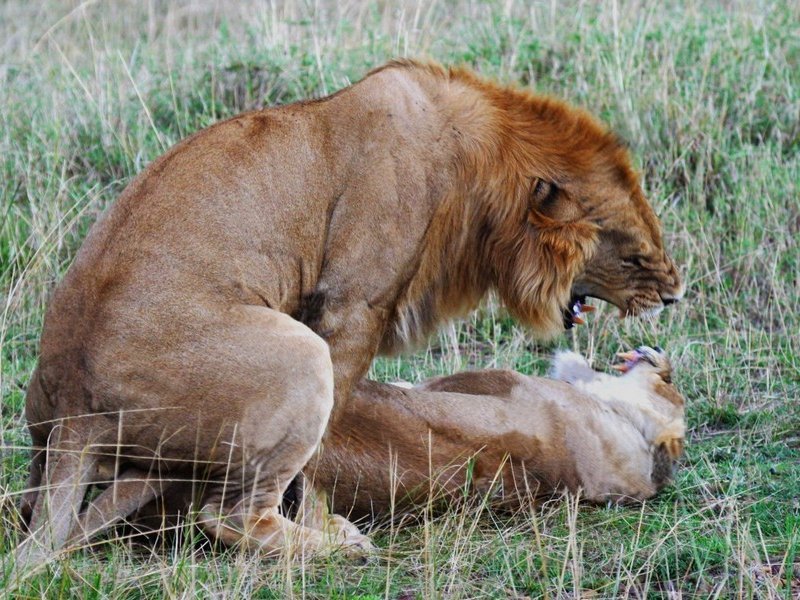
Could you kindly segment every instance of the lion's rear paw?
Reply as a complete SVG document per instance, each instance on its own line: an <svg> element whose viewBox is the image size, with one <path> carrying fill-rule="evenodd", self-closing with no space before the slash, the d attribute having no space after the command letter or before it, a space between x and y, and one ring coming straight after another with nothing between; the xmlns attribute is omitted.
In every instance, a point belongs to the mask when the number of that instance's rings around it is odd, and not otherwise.
<svg viewBox="0 0 800 600"><path fill-rule="evenodd" d="M363 535L355 525L340 515L329 515L327 521L325 528L325 533L329 538L332 545L340 549L350 558L365 558L375 552L375 547L367 536Z"/></svg>

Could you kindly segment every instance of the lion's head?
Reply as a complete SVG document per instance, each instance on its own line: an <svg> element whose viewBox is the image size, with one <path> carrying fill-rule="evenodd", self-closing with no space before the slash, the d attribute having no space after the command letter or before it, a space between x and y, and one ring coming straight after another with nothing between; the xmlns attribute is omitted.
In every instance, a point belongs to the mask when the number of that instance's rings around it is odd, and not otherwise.
<svg viewBox="0 0 800 600"><path fill-rule="evenodd" d="M589 176L560 179L557 183L536 177L532 179L525 236L505 273L513 272L512 285L504 285L506 280L501 276L498 280L503 299L512 310L524 317L529 299L551 295L548 315L553 324L553 332L557 331L556 303L564 322L564 309L570 310L576 301L585 302L587 296L598 298L615 305L623 316L653 316L683 296L683 285L674 263L664 248L659 222L643 194L637 181L624 162L616 174L590 172ZM549 272L559 273L562 278L542 276ZM617 160L628 155L620 149ZM525 290L529 285L535 292Z"/></svg>
<svg viewBox="0 0 800 600"><path fill-rule="evenodd" d="M681 299L684 291L683 284L672 259L668 256L662 243L660 229L657 221L647 222L646 216L653 213L643 198L635 198L634 203L646 207L642 211L624 212L616 215L612 206L605 206L597 212L604 225L599 232L597 248L573 283L573 298L592 296L616 305L623 315L655 315L665 307Z"/></svg>
<svg viewBox="0 0 800 600"><path fill-rule="evenodd" d="M650 315L683 296L682 284L674 264L664 250L659 221L645 198L627 150L618 138L589 114L559 101L489 82L468 71L402 61L389 66L408 69L428 92L443 123L443 133L431 154L444 147L453 153L454 172L441 176L453 181L429 226L416 274L399 300L394 321L383 342L383 350L393 350L425 339L443 319L461 315L474 308L489 289L495 289L511 313L541 337L552 337L565 329L565 310L588 295L614 303L625 315Z"/></svg>
<svg viewBox="0 0 800 600"><path fill-rule="evenodd" d="M493 126L484 130L502 133L493 139L487 136L485 141L493 150L469 166L487 181L479 229L492 283L511 312L543 336L555 335L564 328L564 310L589 295L616 305L623 316L652 315L683 297L683 285L674 263L664 248L659 220L644 196L628 152L618 138L588 114L556 100L538 97L518 90L498 89L479 80L470 79L471 84L479 87L494 105Z"/></svg>

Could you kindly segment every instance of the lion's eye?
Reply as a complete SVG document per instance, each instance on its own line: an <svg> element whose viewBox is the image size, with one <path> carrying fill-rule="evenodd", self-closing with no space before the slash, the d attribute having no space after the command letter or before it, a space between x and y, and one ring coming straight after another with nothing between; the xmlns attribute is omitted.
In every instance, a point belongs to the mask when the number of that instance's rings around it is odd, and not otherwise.
<svg viewBox="0 0 800 600"><path fill-rule="evenodd" d="M632 256L625 258L622 262L623 266L630 267L643 268L643 259L638 256Z"/></svg>

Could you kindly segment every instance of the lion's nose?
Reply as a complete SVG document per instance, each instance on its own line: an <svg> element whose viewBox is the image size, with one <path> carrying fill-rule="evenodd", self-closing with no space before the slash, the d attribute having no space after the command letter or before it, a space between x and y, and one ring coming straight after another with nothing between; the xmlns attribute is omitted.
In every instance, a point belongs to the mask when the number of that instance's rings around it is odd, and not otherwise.
<svg viewBox="0 0 800 600"><path fill-rule="evenodd" d="M666 306L679 302L684 296L685 288L682 284L677 291L659 294L663 304Z"/></svg>

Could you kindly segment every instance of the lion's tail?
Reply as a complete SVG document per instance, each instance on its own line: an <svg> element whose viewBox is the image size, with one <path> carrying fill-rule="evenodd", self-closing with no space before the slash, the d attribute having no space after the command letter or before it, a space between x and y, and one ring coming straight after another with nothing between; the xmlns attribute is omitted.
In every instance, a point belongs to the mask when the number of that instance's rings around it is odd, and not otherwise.
<svg viewBox="0 0 800 600"><path fill-rule="evenodd" d="M35 502L29 527L31 534L17 549L14 568L20 573L37 563L45 563L64 546L77 520L77 516L97 464L97 457L91 450L87 419L68 419L52 430L47 450L48 459L42 485Z"/></svg>
<svg viewBox="0 0 800 600"><path fill-rule="evenodd" d="M31 533L17 548L12 575L8 580L13 585L21 581L57 556L65 546L79 544L143 507L172 487L174 482L161 480L144 471L130 467L115 475L109 486L89 503L84 512L79 516L80 509L89 486L95 479L99 455L92 444L90 423L91 417L80 419L68 419L52 431L47 446L47 462L43 482L34 504L29 529Z"/></svg>

